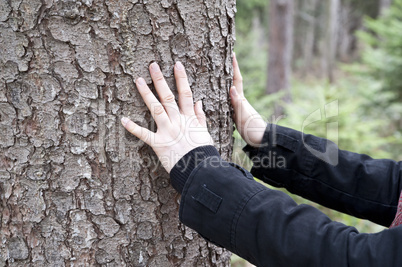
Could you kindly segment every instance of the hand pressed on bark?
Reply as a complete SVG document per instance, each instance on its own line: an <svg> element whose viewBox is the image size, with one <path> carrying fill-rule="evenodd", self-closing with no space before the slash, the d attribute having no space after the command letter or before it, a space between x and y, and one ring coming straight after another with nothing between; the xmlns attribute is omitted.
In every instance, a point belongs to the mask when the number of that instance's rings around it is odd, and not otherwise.
<svg viewBox="0 0 402 267"><path fill-rule="evenodd" d="M179 105L177 105L174 95L168 86L157 63L150 64L150 73L155 87L161 101L159 101L151 91L143 78L137 78L136 83L139 92L150 111L157 125L157 130L155 133L145 128L141 127L129 119L124 116L121 121L124 127L131 133L152 147L168 174L180 158L193 149L200 146L213 145L213 141L207 129L206 119L205 114L202 109L202 104L200 100L194 105L192 94L184 67L181 62L177 62L174 68L174 72L179 95Z"/></svg>
<svg viewBox="0 0 402 267"><path fill-rule="evenodd" d="M259 114L250 104L244 96L243 87L243 83L241 74L237 60L235 54L233 54L233 65L234 77L233 81L234 85L230 90L231 102L235 112L234 117L235 124L237 129L241 135L244 140L251 146L258 147L261 143L267 124L262 118Z"/></svg>

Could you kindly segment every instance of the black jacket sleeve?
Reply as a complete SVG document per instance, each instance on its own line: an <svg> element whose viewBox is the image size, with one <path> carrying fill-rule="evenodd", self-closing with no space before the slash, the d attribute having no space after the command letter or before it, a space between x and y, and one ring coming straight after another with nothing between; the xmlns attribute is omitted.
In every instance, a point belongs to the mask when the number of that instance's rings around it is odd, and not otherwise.
<svg viewBox="0 0 402 267"><path fill-rule="evenodd" d="M332 221L325 215L318 210L308 205L298 205L285 193L267 188L260 183L255 181L250 173L235 164L224 161L213 147L202 147L194 150L183 157L171 172L171 181L182 181L175 184L177 188L182 194L179 215L180 220L186 225L194 229L204 237L214 243L228 249L258 266L400 266L402 262L402 255L399 251L398 247L402 239L402 226L388 229L376 234L361 234L354 228ZM191 171L186 166L196 166ZM201 155L196 158L196 153Z"/></svg>
<svg viewBox="0 0 402 267"><path fill-rule="evenodd" d="M251 171L253 175L267 183L277 187L284 187L292 193L296 194L325 206L360 218L367 219L387 227L391 224L395 216L402 187L401 179L402 171L402 163L384 159L373 159L368 156L341 150L333 143L325 139L309 135L305 135L298 131L276 125L268 125L263 138L262 145L258 150L247 145L244 149L254 161L254 166Z"/></svg>

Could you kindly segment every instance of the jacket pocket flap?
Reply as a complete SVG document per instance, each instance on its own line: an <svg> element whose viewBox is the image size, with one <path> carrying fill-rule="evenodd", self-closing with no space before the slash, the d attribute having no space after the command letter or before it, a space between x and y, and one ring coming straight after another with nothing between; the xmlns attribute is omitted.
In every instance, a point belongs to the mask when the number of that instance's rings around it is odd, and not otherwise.
<svg viewBox="0 0 402 267"><path fill-rule="evenodd" d="M193 197L195 201L196 201L203 205L210 210L215 213L217 212L219 208L222 201L222 198L211 191L207 188L205 184L204 184L195 196Z"/></svg>

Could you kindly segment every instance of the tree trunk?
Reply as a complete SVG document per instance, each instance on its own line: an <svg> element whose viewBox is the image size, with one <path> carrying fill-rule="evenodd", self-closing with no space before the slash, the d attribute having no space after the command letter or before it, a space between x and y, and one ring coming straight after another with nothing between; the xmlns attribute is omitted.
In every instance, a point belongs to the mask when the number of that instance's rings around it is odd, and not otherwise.
<svg viewBox="0 0 402 267"><path fill-rule="evenodd" d="M357 12L355 7L352 6L350 2L345 1L341 1L339 12L339 17L338 38L337 58L344 62L350 62L356 58L357 54L357 40L355 32L361 28L363 16L361 12Z"/></svg>
<svg viewBox="0 0 402 267"><path fill-rule="evenodd" d="M326 27L325 32L325 38L322 44L323 44L322 51L323 55L322 62L322 68L324 72L330 83L334 83L334 72L336 60L337 44L338 34L339 12L340 0L330 0L327 5Z"/></svg>
<svg viewBox="0 0 402 267"><path fill-rule="evenodd" d="M287 92L285 98L284 96L285 101L290 101L289 87L289 83L291 72L291 64L293 45L293 26L294 0L271 0L269 8L269 53L268 72L267 93L270 94L283 90ZM280 113L280 108L276 108L276 114Z"/></svg>
<svg viewBox="0 0 402 267"><path fill-rule="evenodd" d="M294 32L295 30L294 39L293 64L295 70L296 69L301 70L302 75L305 76L312 71L313 62L314 58L314 51L316 23L316 13L317 5L319 0L305 0L301 1L297 1L297 5L296 10L297 16L295 15Z"/></svg>
<svg viewBox="0 0 402 267"><path fill-rule="evenodd" d="M160 165L149 147L125 131L118 121L125 114L144 126L155 128L150 115L134 86L133 80L141 76L151 83L147 68L153 60L160 64L170 86L174 89L173 62L180 60L187 68L195 99L203 99L211 133L223 157L228 159L231 152L231 136L232 126L227 92L231 84L231 57L234 39L235 0L209 0L195 1L179 0L143 1L103 0L63 1L41 0L0 1L0 199L1 203L0 266L229 266L230 253L207 243L194 232L180 224L178 218L178 196L169 184L169 176Z"/></svg>
<svg viewBox="0 0 402 267"><path fill-rule="evenodd" d="M379 14L382 15L389 9L392 3L392 0L379 0Z"/></svg>

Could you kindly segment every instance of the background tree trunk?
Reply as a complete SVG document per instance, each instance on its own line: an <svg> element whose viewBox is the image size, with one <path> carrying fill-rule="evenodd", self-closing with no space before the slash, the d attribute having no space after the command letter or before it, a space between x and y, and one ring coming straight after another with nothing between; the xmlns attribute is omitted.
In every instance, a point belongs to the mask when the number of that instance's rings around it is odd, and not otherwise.
<svg viewBox="0 0 402 267"><path fill-rule="evenodd" d="M334 65L338 60L344 62L349 62L356 59L358 55L358 41L355 35L356 31L361 30L364 16L374 17L378 16L380 1L388 1L386 0L369 0L365 1L361 0L331 0L327 1L311 0L301 0L297 2L295 14L294 33L293 72L302 77L311 74L320 77L324 77L330 80L334 80L333 73Z"/></svg>
<svg viewBox="0 0 402 267"><path fill-rule="evenodd" d="M339 0L330 0L327 6L326 15L326 28L324 36L325 36L324 40L322 43L323 47L322 48L323 55L322 60L322 68L329 82L332 83L334 82L334 72L336 60L337 49L338 31L339 17L338 17L340 9L339 8L340 4Z"/></svg>
<svg viewBox="0 0 402 267"><path fill-rule="evenodd" d="M173 64L179 59L187 68L196 101L203 99L211 134L223 157L230 158L232 140L231 136L232 126L227 92L231 84L231 58L234 36L235 0L165 0L157 1L89 0L77 1L21 0L14 1L0 0L0 195L1 199L0 266L229 266L230 253L207 243L194 232L180 224L178 218L178 196L169 184L169 177L150 148L126 132L120 125L121 115L127 115L144 126L154 127L149 113L134 86L133 80L141 75L151 84L147 66L153 61L158 61L170 85L174 89Z"/></svg>
<svg viewBox="0 0 402 267"><path fill-rule="evenodd" d="M268 94L277 92L283 90L287 92L284 98L285 101L290 101L289 86L289 81L291 74L291 68L293 44L293 26L294 0L271 0L269 8L269 52L268 71L267 92ZM276 114L281 113L280 108L276 108Z"/></svg>
<svg viewBox="0 0 402 267"><path fill-rule="evenodd" d="M379 6L379 10L380 8L379 13L380 15L384 14L385 11L390 8L391 4L392 4L392 0L378 0L380 1Z"/></svg>
<svg viewBox="0 0 402 267"><path fill-rule="evenodd" d="M345 62L349 62L355 59L357 55L357 43L358 41L356 37L355 32L361 28L363 15L359 14L349 1L341 1L339 9L338 21L339 25L338 29L337 48L337 57L340 61Z"/></svg>
<svg viewBox="0 0 402 267"><path fill-rule="evenodd" d="M314 47L316 36L316 17L318 2L320 0L301 0L296 2L297 6L295 10L294 37L293 65L293 70L301 70L303 76L307 75L312 70L314 58Z"/></svg>

